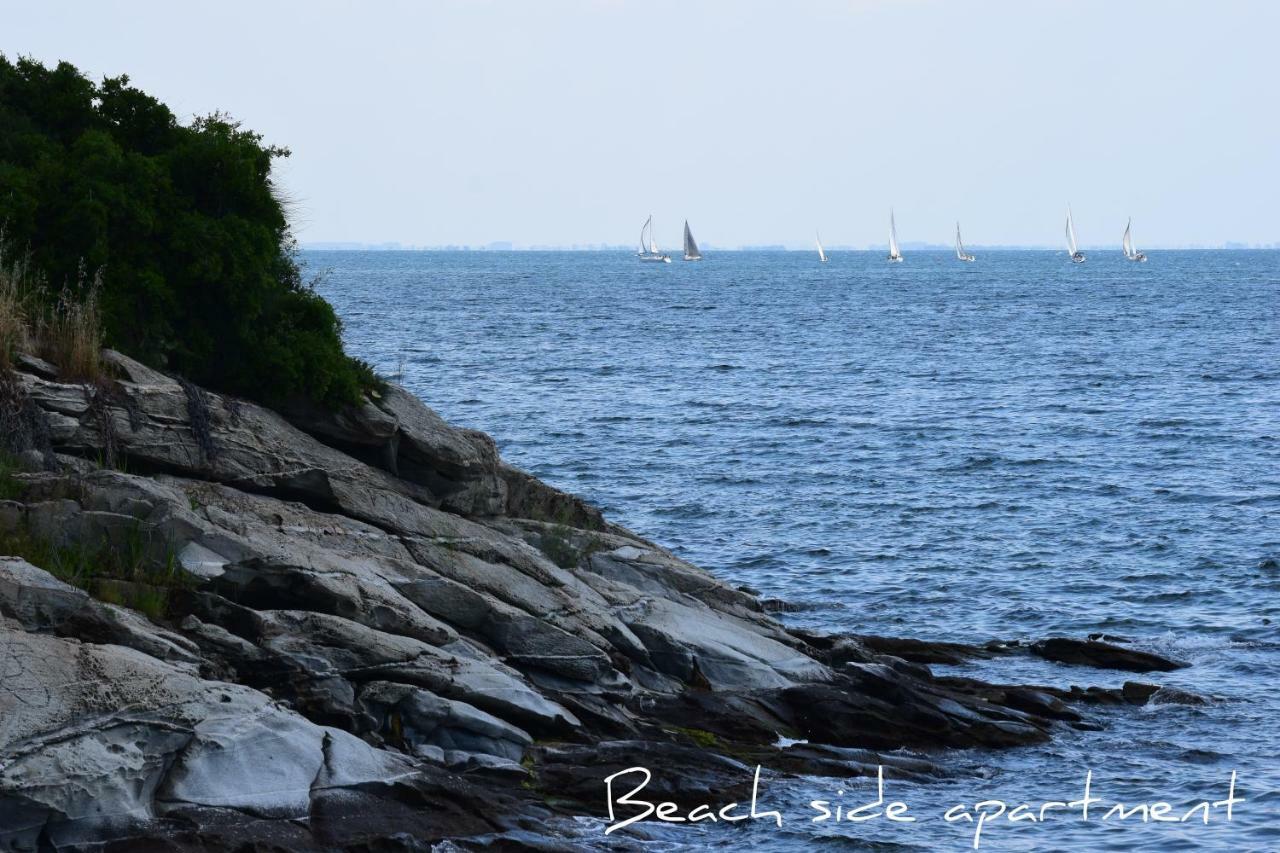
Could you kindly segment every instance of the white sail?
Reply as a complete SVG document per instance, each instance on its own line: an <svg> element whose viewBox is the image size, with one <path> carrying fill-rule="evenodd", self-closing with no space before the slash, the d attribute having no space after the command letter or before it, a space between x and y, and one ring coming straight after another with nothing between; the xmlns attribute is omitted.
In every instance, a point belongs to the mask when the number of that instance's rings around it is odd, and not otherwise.
<svg viewBox="0 0 1280 853"><path fill-rule="evenodd" d="M820 240L820 235L815 232L815 240L820 261L821 262L826 262L827 258Z"/></svg>
<svg viewBox="0 0 1280 853"><path fill-rule="evenodd" d="M1122 242L1125 258L1131 261L1144 262L1148 259L1144 253L1136 249L1131 232L1131 219L1127 223Z"/></svg>
<svg viewBox="0 0 1280 853"><path fill-rule="evenodd" d="M966 252L963 246L959 224L957 221L956 225L955 248L957 259L963 261L971 261L975 260L974 256Z"/></svg>
<svg viewBox="0 0 1280 853"><path fill-rule="evenodd" d="M1078 248L1077 241L1072 219L1070 208L1068 208L1068 214L1066 224L1066 237L1069 254L1072 256L1078 255Z"/></svg>
<svg viewBox="0 0 1280 853"><path fill-rule="evenodd" d="M702 256L692 234L687 219L684 225L684 260L701 260Z"/></svg>
<svg viewBox="0 0 1280 853"><path fill-rule="evenodd" d="M641 261L669 263L670 258L659 251L653 235L652 215L650 215L642 227L638 256Z"/></svg>
<svg viewBox="0 0 1280 853"><path fill-rule="evenodd" d="M896 223L891 209L891 222L889 246L889 260L901 260L901 254L899 250L896 233Z"/></svg>

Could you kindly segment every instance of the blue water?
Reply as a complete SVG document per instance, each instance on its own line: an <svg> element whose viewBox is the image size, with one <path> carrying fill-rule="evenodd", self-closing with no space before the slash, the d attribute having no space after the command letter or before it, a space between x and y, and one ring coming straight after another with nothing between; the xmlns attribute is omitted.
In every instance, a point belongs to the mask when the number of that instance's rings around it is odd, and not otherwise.
<svg viewBox="0 0 1280 853"><path fill-rule="evenodd" d="M992 252L961 265L948 253L911 253L904 264L887 265L878 253L835 253L825 266L808 253L719 253L698 264L643 265L623 253L312 253L307 261L330 272L320 289L344 318L349 348L391 375L403 361L404 383L450 420L494 435L505 458L604 507L611 517L728 580L807 608L783 617L805 627L961 641L1114 633L1194 664L1188 669L1147 679L1223 699L1211 706L1089 710L1103 732L1062 731L1046 747L947 755L956 778L925 786L890 780L890 792L923 816L916 824L810 824L808 799L863 799L873 780L772 782L768 799L788 814L783 831L756 822L735 832L685 826L657 833L671 845L805 850L821 836L828 846L902 850L969 849L973 827L939 818L952 803L998 798L1011 802L1077 799L1091 767L1095 792L1112 800L1170 800L1179 814L1197 801L1223 799L1232 769L1245 800L1228 823L1143 825L1134 818L1117 827L1063 816L1038 825L991 822L982 833L982 849L1280 849L1280 387L1280 252L1152 252L1149 264L1128 264L1116 250L1072 266L1061 252ZM1013 682L1119 685L1127 676L1014 658L952 670Z"/></svg>

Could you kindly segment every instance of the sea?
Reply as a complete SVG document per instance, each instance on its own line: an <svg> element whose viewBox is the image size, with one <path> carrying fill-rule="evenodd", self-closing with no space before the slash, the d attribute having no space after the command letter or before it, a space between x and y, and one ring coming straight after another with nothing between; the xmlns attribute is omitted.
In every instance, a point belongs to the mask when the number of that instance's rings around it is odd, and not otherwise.
<svg viewBox="0 0 1280 853"><path fill-rule="evenodd" d="M348 349L404 384L450 421L492 434L505 459L602 507L608 516L721 577L789 605L779 619L809 629L979 643L1107 633L1191 664L1184 670L1140 676L1013 657L933 670L1009 683L1116 686L1135 678L1210 697L1210 704L1084 708L1096 732L1060 727L1044 746L933 753L948 776L928 783L885 775L884 800L905 802L915 821L814 819L813 800L853 809L877 799L876 779L762 779L759 808L780 810L785 820L649 825L645 847L657 850L1280 850L1280 251L1150 251L1148 263L1131 263L1111 249L1072 265L1062 251L989 251L967 265L948 252L908 252L904 264L887 264L881 252L833 252L825 265L811 252L709 252L701 263L643 264L626 252L307 252L303 258L343 320ZM1112 805L1168 802L1175 820L1199 803L1225 801L1234 772L1236 804L1194 811L1189 821L1101 818ZM1042 803L1079 801L1087 777L1101 807L1049 810L1038 820ZM579 843L605 844L601 823L583 820Z"/></svg>

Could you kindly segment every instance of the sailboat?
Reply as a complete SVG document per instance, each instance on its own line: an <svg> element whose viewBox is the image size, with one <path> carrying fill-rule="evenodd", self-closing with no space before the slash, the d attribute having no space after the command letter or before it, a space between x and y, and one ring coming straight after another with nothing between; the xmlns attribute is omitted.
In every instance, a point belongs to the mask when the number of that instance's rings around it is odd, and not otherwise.
<svg viewBox="0 0 1280 853"><path fill-rule="evenodd" d="M896 231L896 226L892 209L891 212L889 249L889 254L887 258L888 262L901 262L903 258L900 252L897 240Z"/></svg>
<svg viewBox="0 0 1280 853"><path fill-rule="evenodd" d="M957 221L955 244L956 254L959 261L972 262L976 260L974 255L966 253L962 243L959 224Z"/></svg>
<svg viewBox="0 0 1280 853"><path fill-rule="evenodd" d="M1077 263L1082 263L1086 261L1086 256L1079 250L1072 218L1070 207L1068 207L1068 214L1066 224L1066 236L1068 251L1072 262Z"/></svg>
<svg viewBox="0 0 1280 853"><path fill-rule="evenodd" d="M641 261L646 262L670 263L670 257L660 252L653 237L652 216L650 215L642 227L638 256Z"/></svg>
<svg viewBox="0 0 1280 853"><path fill-rule="evenodd" d="M702 260L702 256L691 232L687 219L684 225L684 261L698 261Z"/></svg>
<svg viewBox="0 0 1280 853"><path fill-rule="evenodd" d="M815 231L815 240L820 262L825 263L829 260L828 259L820 240L820 235Z"/></svg>
<svg viewBox="0 0 1280 853"><path fill-rule="evenodd" d="M1131 218L1127 224L1124 233L1122 243L1124 254L1127 260L1138 262L1147 262L1147 256L1143 253L1136 250L1131 234Z"/></svg>

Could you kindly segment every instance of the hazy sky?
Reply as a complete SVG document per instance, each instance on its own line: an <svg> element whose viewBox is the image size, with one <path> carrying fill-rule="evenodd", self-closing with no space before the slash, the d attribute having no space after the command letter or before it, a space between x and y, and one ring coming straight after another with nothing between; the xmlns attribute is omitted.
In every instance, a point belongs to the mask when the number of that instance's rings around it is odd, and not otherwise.
<svg viewBox="0 0 1280 853"><path fill-rule="evenodd" d="M301 240L423 243L634 243L646 214L655 214L661 244L676 245L684 218L707 244L808 243L816 226L830 245L882 242L892 204L902 240L947 242L958 217L968 243L1057 244L1070 201L1083 244L1116 243L1129 215L1140 245L1280 241L1280 2L1086 2L878 0L811 2L581 0L430 2L0 2L0 52L73 62L95 76L124 73L186 117L222 108L295 152L280 175L297 202L296 223Z"/></svg>

